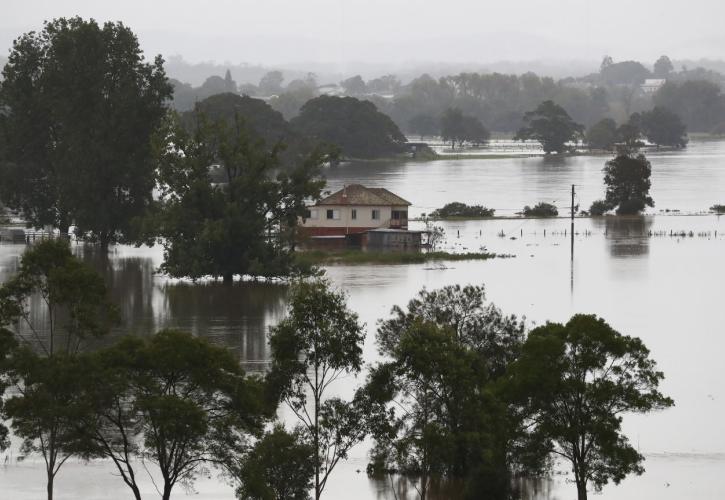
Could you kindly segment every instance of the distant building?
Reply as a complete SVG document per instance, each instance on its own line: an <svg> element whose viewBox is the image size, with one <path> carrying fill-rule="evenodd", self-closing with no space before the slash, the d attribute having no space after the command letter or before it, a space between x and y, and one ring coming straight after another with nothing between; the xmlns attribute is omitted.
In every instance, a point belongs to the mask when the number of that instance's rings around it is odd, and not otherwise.
<svg viewBox="0 0 725 500"><path fill-rule="evenodd" d="M300 230L303 235L314 237L344 237L348 235L364 233L368 231L380 229L408 230L408 208L412 203L383 188L370 188L357 184L352 184L322 199L314 205L308 207L307 212L300 225Z"/></svg>
<svg viewBox="0 0 725 500"><path fill-rule="evenodd" d="M646 79L640 87L643 93L648 94L654 94L666 83L666 79Z"/></svg>

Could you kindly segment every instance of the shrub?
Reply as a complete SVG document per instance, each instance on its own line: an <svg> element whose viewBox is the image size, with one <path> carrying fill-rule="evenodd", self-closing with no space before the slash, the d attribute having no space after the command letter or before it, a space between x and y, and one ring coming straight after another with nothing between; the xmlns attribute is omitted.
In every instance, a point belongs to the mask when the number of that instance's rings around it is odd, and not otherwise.
<svg viewBox="0 0 725 500"><path fill-rule="evenodd" d="M710 206L710 210L716 213L720 214L724 214L725 212L725 204L716 204L711 207Z"/></svg>
<svg viewBox="0 0 725 500"><path fill-rule="evenodd" d="M541 202L536 205L533 208L529 206L525 206L523 210L523 215L529 217L553 217L558 216L558 211L556 207L552 204Z"/></svg>
<svg viewBox="0 0 725 500"><path fill-rule="evenodd" d="M442 208L435 210L431 213L431 218L463 217L493 217L495 210L484 207L480 205L472 205L470 206L460 202L453 202L447 204Z"/></svg>
<svg viewBox="0 0 725 500"><path fill-rule="evenodd" d="M611 206L604 200L597 200L592 203L590 207L589 212L591 216L601 216L611 209Z"/></svg>

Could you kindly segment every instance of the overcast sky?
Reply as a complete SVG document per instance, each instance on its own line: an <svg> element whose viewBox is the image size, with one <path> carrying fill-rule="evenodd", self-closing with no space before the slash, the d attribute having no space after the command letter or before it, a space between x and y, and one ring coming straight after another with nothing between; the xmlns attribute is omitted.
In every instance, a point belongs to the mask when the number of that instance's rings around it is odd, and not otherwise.
<svg viewBox="0 0 725 500"><path fill-rule="evenodd" d="M139 0L4 0L0 10L0 46L4 55L17 34L42 27L43 20L61 16L81 15L103 21L123 21L137 33L146 54L181 55L189 61L245 62L272 65L318 62L344 65L352 62L391 63L416 61L485 63L506 60L526 61L543 60L600 60L604 54L611 54L616 60L637 59L650 63L662 53L675 58L725 58L725 0L443 0L435 3L421 0Z"/></svg>

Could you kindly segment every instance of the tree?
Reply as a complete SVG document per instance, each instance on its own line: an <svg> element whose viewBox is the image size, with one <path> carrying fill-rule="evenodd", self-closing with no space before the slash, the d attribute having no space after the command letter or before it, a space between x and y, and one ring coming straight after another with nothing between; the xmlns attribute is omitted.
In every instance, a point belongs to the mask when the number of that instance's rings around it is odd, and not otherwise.
<svg viewBox="0 0 725 500"><path fill-rule="evenodd" d="M318 199L325 182L317 178L321 164L328 158L327 152L319 149L290 169L280 171L278 157L279 145L269 150L264 143L253 140L239 118L232 126L223 121L209 123L201 114L197 128L192 134L177 125L172 125L171 135L166 139L171 146L164 151L160 167L160 206L158 212L148 220L145 232L152 242L155 237L164 247L164 262L160 268L172 276L196 279L204 276L223 277L225 283L231 283L234 275L285 276L295 271L293 259L298 221L304 214L307 199ZM212 172L213 165L218 165L219 180L213 183Z"/></svg>
<svg viewBox="0 0 725 500"><path fill-rule="evenodd" d="M533 207L525 206L523 210L523 215L527 217L554 217L558 216L558 210L555 205L549 203L543 202L539 202Z"/></svg>
<svg viewBox="0 0 725 500"><path fill-rule="evenodd" d="M365 94L367 89L366 85L364 81L360 75L356 75L340 82L340 83L346 95L351 96L357 96Z"/></svg>
<svg viewBox="0 0 725 500"><path fill-rule="evenodd" d="M17 347L17 343L12 332L3 326L2 313L0 313L0 416L4 416L4 394L7 388L11 385L11 381L8 376L8 372L12 362L13 355ZM4 423L0 423L0 451L4 451L10 446L10 442L8 438L8 429Z"/></svg>
<svg viewBox="0 0 725 500"><path fill-rule="evenodd" d="M464 123L464 117L462 111L457 108L449 108L444 113L440 121L440 133L444 142L450 142L452 148L455 148L455 144L458 143L462 145L465 140L466 131Z"/></svg>
<svg viewBox="0 0 725 500"><path fill-rule="evenodd" d="M650 75L650 71L637 61L624 61L622 62L612 63L606 66L603 64L600 70L600 79L605 83L609 85L620 85L637 86L644 82Z"/></svg>
<svg viewBox="0 0 725 500"><path fill-rule="evenodd" d="M616 133L617 145L618 150L626 154L631 154L636 152L645 145L642 139L642 130L641 115L638 113L633 113L629 118L627 122L619 126Z"/></svg>
<svg viewBox="0 0 725 500"><path fill-rule="evenodd" d="M312 478L314 474L314 449L305 439L299 430L289 433L279 424L261 438L249 452L240 468L240 486L237 490L237 497L243 500L309 500L309 492L313 485Z"/></svg>
<svg viewBox="0 0 725 500"><path fill-rule="evenodd" d="M387 359L372 368L365 390L371 403L371 429L376 442L370 472L396 471L416 481L419 497L426 498L433 476L466 479L492 469L502 471L504 490L510 442L513 435L507 410L493 390L494 383L506 373L506 367L517 357L524 336L524 325L512 316L504 316L498 308L486 303L483 287L455 285L432 291L423 290L408 304L407 311L395 306L392 311L393 317L379 324L377 342L380 353Z"/></svg>
<svg viewBox="0 0 725 500"><path fill-rule="evenodd" d="M6 143L6 161L0 174L4 181L0 187L0 197L12 208L21 209L29 223L35 226L52 225L60 228L62 235L66 235L71 224L75 224L77 234L99 243L103 247L128 237L132 218L143 214L151 204L155 178L151 137L166 114L166 101L171 97L172 89L166 78L160 55L151 64L144 61L136 36L122 23L99 24L76 17L46 22L42 31L27 33L15 40L0 86L0 104L6 111L0 124Z"/></svg>
<svg viewBox="0 0 725 500"><path fill-rule="evenodd" d="M48 357L41 357L26 345L17 351L9 372L16 393L5 402L4 416L11 420L14 433L23 439L21 450L25 454L40 453L45 463L47 499L52 500L54 496L54 484L56 476L65 462L74 455L83 456L85 448L83 437L76 424L87 415L88 407L79 390L82 380L82 364L77 356L61 353Z"/></svg>
<svg viewBox="0 0 725 500"><path fill-rule="evenodd" d="M301 134L305 135L316 141L339 147L343 155L352 158L375 158L393 155L404 151L406 139L392 120L386 115L380 112L373 103L350 97L337 97L322 95L307 102L302 108L299 115L291 121L292 127Z"/></svg>
<svg viewBox="0 0 725 500"><path fill-rule="evenodd" d="M8 378L0 380L0 388L5 383L12 384L16 394L7 401L4 410L18 436L23 437L23 449L28 453L40 453L45 461L48 499L52 499L55 478L61 467L70 456L82 454L84 449L76 424L86 413L88 408L79 391L82 364L76 356L89 338L103 336L118 320L117 310L107 299L106 287L101 276L72 255L67 242L59 240L48 240L37 244L23 255L19 272L0 288L0 348L7 346L5 336L9 333L21 340L21 348L14 353L12 362L0 367L5 369ZM35 318L43 318L44 322L36 323Z"/></svg>
<svg viewBox="0 0 725 500"><path fill-rule="evenodd" d="M423 138L427 136L434 136L440 132L440 127L439 120L432 115L426 114L418 114L409 120L408 125L408 131Z"/></svg>
<svg viewBox="0 0 725 500"><path fill-rule="evenodd" d="M669 57L663 54L654 64L654 76L661 79L667 78L674 69L674 67Z"/></svg>
<svg viewBox="0 0 725 500"><path fill-rule="evenodd" d="M571 463L577 487L578 500L587 500L587 484L592 483L598 490L610 481L618 483L630 473L641 474L643 457L621 432L622 414L643 413L672 406L674 401L658 392L658 385L664 377L650 357L647 349L640 339L622 335L600 318L592 315L575 315L566 324L550 323L533 330L524 345L521 356L510 368L511 389L525 406L532 429L532 437L545 443L551 452Z"/></svg>
<svg viewBox="0 0 725 500"><path fill-rule="evenodd" d="M513 140L535 140L539 142L547 155L553 152L562 153L569 150L567 143L577 141L583 131L583 127L573 121L565 110L552 101L544 101L533 111L527 112L524 116L525 125L517 133Z"/></svg>
<svg viewBox="0 0 725 500"><path fill-rule="evenodd" d="M180 482L191 484L200 468L209 463L226 466L247 448L249 437L259 435L265 421L273 415L275 406L267 404L262 379L247 376L229 351L183 332L165 329L147 340L136 337L126 337L109 349L98 353L91 361L96 376L86 379L81 393L93 408L92 417L79 420L79 431L94 444L90 449L93 455L111 459L136 498L140 497L131 457L136 456L156 464L163 483L159 492L163 500L168 500L175 485Z"/></svg>
<svg viewBox="0 0 725 500"><path fill-rule="evenodd" d="M651 164L642 153L636 156L625 153L620 153L613 159L607 162L604 169L604 182L607 187L606 191L605 200L609 207L617 207L617 214L636 214L644 210L645 206L654 207L654 200L649 196L651 169Z"/></svg>
<svg viewBox="0 0 725 500"><path fill-rule="evenodd" d="M225 85L225 92L229 92L234 93L237 91L237 86L236 82L232 79L230 70L228 69L227 68L225 75L224 81Z"/></svg>
<svg viewBox="0 0 725 500"><path fill-rule="evenodd" d="M487 142L490 137L490 133L478 118L471 116L464 116L463 118L464 140L469 143L478 146Z"/></svg>
<svg viewBox="0 0 725 500"><path fill-rule="evenodd" d="M725 122L725 95L722 91L721 86L717 83L699 79L700 80L689 80L679 83L675 81L669 81L663 85L653 97L654 105L667 109L681 117L688 130L695 132L710 132L716 127Z"/></svg>
<svg viewBox="0 0 725 500"><path fill-rule="evenodd" d="M221 93L207 98L197 103L193 110L181 114L180 121L188 133L193 134L200 128L200 115L204 115L206 121L213 123L224 122L229 128L234 129L241 125L247 132L251 141L256 142L263 141L266 148L270 152L276 148L281 165L287 168L293 168L298 161L314 149L302 135L293 130L280 111L274 108L282 102L286 102L289 93L285 92L267 102L261 99L229 93ZM284 144L285 148L278 147L280 143Z"/></svg>
<svg viewBox="0 0 725 500"><path fill-rule="evenodd" d="M688 141L685 126L678 115L662 107L657 106L652 110L641 113L641 124L643 133L648 140L658 146L663 145L678 148L682 148L686 146Z"/></svg>
<svg viewBox="0 0 725 500"><path fill-rule="evenodd" d="M590 148L606 150L612 150L617 140L617 124L610 118L605 118L595 124L587 131L586 140Z"/></svg>
<svg viewBox="0 0 725 500"><path fill-rule="evenodd" d="M262 95L269 96L279 94L282 90L281 86L284 79L282 72L275 70L266 73L261 79L259 85L259 89Z"/></svg>
<svg viewBox="0 0 725 500"><path fill-rule="evenodd" d="M344 295L332 289L326 281L317 280L298 282L292 287L288 315L272 330L270 339L273 361L272 371L283 383L279 386L282 398L299 420L303 431L313 448L315 500L319 500L329 477L340 460L346 458L349 449L364 438L366 432L363 423L363 407L359 400L348 401L328 396L329 387L342 375L359 373L362 366L362 346L364 339L364 332L355 313L347 309Z"/></svg>

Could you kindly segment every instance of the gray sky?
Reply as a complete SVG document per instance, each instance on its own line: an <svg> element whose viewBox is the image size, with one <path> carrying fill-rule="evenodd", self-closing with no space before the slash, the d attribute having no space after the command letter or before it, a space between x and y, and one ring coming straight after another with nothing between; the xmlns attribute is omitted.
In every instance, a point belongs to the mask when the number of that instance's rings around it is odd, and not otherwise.
<svg viewBox="0 0 725 500"><path fill-rule="evenodd" d="M611 54L615 60L636 59L652 63L661 53L676 58L725 58L725 0L500 0L445 0L437 2L417 0L210 0L205 2L186 0L4 0L0 13L0 46L4 55L17 34L41 27L42 21L53 17L79 15L100 20L121 20L137 32L146 54L181 55L189 61L245 62L272 65L312 62L332 63L341 68L356 63L462 62L481 63L509 60L522 61L547 60L600 60L604 54Z"/></svg>

